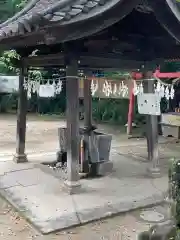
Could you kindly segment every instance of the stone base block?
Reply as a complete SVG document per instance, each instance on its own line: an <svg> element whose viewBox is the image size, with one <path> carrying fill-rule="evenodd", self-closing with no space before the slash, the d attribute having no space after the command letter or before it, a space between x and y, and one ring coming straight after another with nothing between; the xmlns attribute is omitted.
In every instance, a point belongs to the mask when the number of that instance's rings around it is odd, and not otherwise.
<svg viewBox="0 0 180 240"><path fill-rule="evenodd" d="M158 167L154 168L151 167L147 169L148 175L153 178L157 178L161 177L161 173L159 168Z"/></svg>
<svg viewBox="0 0 180 240"><path fill-rule="evenodd" d="M109 162L106 162L99 164L98 171L98 175L105 175L112 172L113 170L113 162L111 161L107 161Z"/></svg>
<svg viewBox="0 0 180 240"><path fill-rule="evenodd" d="M163 125L162 128L163 136L167 137L170 136L171 136L177 139L180 139L180 127L178 126Z"/></svg>
<svg viewBox="0 0 180 240"><path fill-rule="evenodd" d="M15 154L13 158L13 161L17 163L24 163L28 162L27 155L25 154L20 155L22 154Z"/></svg>
<svg viewBox="0 0 180 240"><path fill-rule="evenodd" d="M75 182L66 180L64 183L63 190L70 195L76 194L80 193L82 189L81 190L81 185L79 181L77 181Z"/></svg>
<svg viewBox="0 0 180 240"><path fill-rule="evenodd" d="M97 163L91 163L90 168L89 176L90 175L92 177L103 176L107 175L107 174L112 172L113 168L113 162L109 161L105 162Z"/></svg>

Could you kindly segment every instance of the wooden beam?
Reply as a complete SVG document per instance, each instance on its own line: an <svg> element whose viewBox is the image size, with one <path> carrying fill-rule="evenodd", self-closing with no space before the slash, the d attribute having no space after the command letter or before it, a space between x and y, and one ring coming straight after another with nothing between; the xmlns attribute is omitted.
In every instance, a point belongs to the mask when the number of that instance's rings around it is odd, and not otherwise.
<svg viewBox="0 0 180 240"><path fill-rule="evenodd" d="M93 68L102 69L106 68L127 69L136 69L140 67L144 62L144 60L140 59L137 55L136 60L131 60L127 57L125 57L120 54L90 54L80 53L79 62L79 68L83 69L84 68ZM23 62L25 66L30 67L37 67L54 66L58 66L65 67L65 61L64 54L62 53L59 53L55 54L51 54L44 56L44 55L25 58L23 58ZM158 62L159 64L164 61L162 60L164 59L155 59L157 60L147 62L149 65L153 65L153 66L157 65Z"/></svg>
<svg viewBox="0 0 180 240"><path fill-rule="evenodd" d="M48 66L57 65L55 66L61 65L65 65L64 56L64 54L60 53L56 53L58 54L41 55L37 56L31 56L23 58L22 59L24 65L30 67L37 67Z"/></svg>

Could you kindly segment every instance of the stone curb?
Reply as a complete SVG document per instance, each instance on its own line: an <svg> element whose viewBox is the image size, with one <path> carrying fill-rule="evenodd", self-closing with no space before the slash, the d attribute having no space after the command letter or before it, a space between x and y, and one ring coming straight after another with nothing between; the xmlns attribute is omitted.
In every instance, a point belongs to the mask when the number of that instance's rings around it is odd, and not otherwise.
<svg viewBox="0 0 180 240"><path fill-rule="evenodd" d="M43 234L48 234L53 232L62 230L97 220L98 220L122 213L137 209L159 204L165 201L166 192L160 192L151 196L144 197L138 196L133 200L129 201L125 200L124 201L120 200L115 202L112 202L106 205L100 206L96 208L83 209L78 211L76 208L76 205L72 194L72 198L74 205L74 211L70 213L64 213L58 218L52 219L54 218L48 219L45 221L41 222L35 217L29 209L26 209L24 204L19 199L13 198L13 196L9 191L8 193L8 189L0 189L0 195L12 205L15 209L19 211L20 215L21 215L39 231Z"/></svg>

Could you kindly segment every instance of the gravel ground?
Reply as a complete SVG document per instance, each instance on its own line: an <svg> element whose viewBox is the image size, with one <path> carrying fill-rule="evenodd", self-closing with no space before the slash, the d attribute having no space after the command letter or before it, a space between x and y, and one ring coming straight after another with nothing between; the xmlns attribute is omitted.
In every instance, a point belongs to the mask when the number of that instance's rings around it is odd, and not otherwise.
<svg viewBox="0 0 180 240"><path fill-rule="evenodd" d="M119 216L113 218L91 223L87 225L62 232L44 236L40 234L35 230L10 207L5 201L0 198L0 239L7 240L35 240L33 239L40 240L85 240L83 239L90 240L128 240L130 239L135 240L138 232L143 231L148 229L150 225L147 223L140 220L136 216L138 212L123 215Z"/></svg>

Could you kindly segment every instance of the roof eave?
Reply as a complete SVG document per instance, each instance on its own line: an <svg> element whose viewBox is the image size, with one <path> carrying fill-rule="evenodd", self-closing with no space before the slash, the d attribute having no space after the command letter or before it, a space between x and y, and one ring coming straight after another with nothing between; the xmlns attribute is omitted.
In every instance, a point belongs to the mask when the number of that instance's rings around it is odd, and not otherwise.
<svg viewBox="0 0 180 240"><path fill-rule="evenodd" d="M104 11L102 11L88 18L80 19L76 22L70 21L66 24L59 22L54 23L49 21L49 25L47 21L46 24L42 24L45 20L41 15L35 15L35 20L31 19L31 25L35 21L36 23L36 27L39 28L38 31L42 32L41 37L41 41L45 44L52 44L74 40L89 36L98 32L110 26L119 21L124 17L131 12L134 7L138 4L140 0L115 0L113 6L107 9L103 8ZM28 36L36 36L38 32L32 32L26 33L26 31L18 36L8 36L6 39L4 36L0 43L5 43L10 44L12 40L14 42L10 45L16 46L16 40L18 43L21 38L28 39ZM24 26L25 30L26 30L32 26L28 26L29 22L27 22L27 26Z"/></svg>
<svg viewBox="0 0 180 240"><path fill-rule="evenodd" d="M177 2L173 2L173 0L148 0L149 4L153 10L154 13L157 19L160 23L167 31L171 36L179 42L180 42L180 8L178 8L177 4L178 4Z"/></svg>

